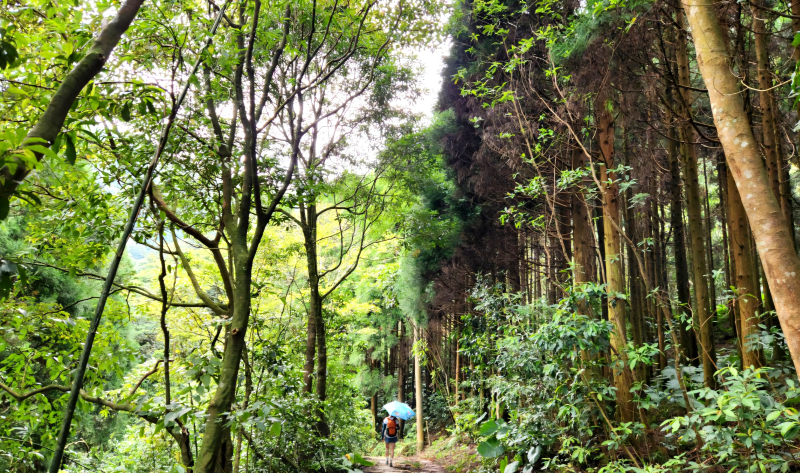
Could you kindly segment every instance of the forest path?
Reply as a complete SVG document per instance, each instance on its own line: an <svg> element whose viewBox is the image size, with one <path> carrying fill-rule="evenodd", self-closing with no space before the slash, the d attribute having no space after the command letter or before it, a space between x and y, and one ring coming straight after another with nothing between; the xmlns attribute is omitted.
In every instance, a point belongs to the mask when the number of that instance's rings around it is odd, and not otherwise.
<svg viewBox="0 0 800 473"><path fill-rule="evenodd" d="M367 457L367 459L376 465L362 470L366 473L379 473L402 472L435 473L444 473L444 469L440 466L427 460L423 460L416 457L396 457L394 460L394 466L385 465L385 457Z"/></svg>

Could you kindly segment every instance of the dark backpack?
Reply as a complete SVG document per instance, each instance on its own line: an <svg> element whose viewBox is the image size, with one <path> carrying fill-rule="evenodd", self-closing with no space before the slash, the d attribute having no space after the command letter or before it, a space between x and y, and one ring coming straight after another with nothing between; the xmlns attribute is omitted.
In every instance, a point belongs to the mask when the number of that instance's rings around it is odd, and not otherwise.
<svg viewBox="0 0 800 473"><path fill-rule="evenodd" d="M387 436L391 437L395 437L397 434L397 422L395 418L391 417L389 417L387 421Z"/></svg>

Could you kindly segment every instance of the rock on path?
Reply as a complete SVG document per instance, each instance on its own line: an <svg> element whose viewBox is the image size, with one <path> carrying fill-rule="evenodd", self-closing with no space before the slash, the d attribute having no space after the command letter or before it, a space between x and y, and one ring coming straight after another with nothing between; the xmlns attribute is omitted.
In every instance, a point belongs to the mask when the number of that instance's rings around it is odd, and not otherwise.
<svg viewBox="0 0 800 473"><path fill-rule="evenodd" d="M444 473L443 468L429 461L420 459L416 457L396 457L394 460L394 466L385 465L385 457L367 457L367 459L375 464L375 466L362 469L366 473L379 473L402 472L429 473Z"/></svg>

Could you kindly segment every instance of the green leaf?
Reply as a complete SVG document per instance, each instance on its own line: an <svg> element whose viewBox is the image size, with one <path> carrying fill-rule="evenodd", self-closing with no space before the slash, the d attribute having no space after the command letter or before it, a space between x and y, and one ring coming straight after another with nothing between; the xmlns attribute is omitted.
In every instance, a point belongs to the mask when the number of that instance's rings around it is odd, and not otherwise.
<svg viewBox="0 0 800 473"><path fill-rule="evenodd" d="M528 452L528 460L530 464L535 464L541 456L542 454L542 447L539 445L535 446L537 447L532 447Z"/></svg>
<svg viewBox="0 0 800 473"><path fill-rule="evenodd" d="M494 420L490 420L482 424L482 425L478 433L478 435L486 437L490 436L496 432L499 428L498 424Z"/></svg>
<svg viewBox="0 0 800 473"><path fill-rule="evenodd" d="M374 465L374 463L367 460L360 455L356 453L352 455L352 463L355 464L369 467ZM279 425L281 424L277 424L275 425Z"/></svg>
<svg viewBox="0 0 800 473"><path fill-rule="evenodd" d="M507 465L503 471L503 473L515 473L517 470L520 462L518 461L514 461Z"/></svg>
<svg viewBox="0 0 800 473"><path fill-rule="evenodd" d="M495 458L499 456L504 453L505 449L498 439L493 437L481 443L477 448L478 453L485 458Z"/></svg>
<svg viewBox="0 0 800 473"><path fill-rule="evenodd" d="M280 422L276 422L271 425L269 433L270 438L271 437L276 437L280 435L282 427L282 425Z"/></svg>
<svg viewBox="0 0 800 473"><path fill-rule="evenodd" d="M32 145L25 146L30 150L43 155L53 158L57 158L57 155L53 151L53 150L48 147L36 144Z"/></svg>
<svg viewBox="0 0 800 473"><path fill-rule="evenodd" d="M766 420L769 422L773 421L779 417L781 413L780 409L776 411L774 411L767 415Z"/></svg>
<svg viewBox="0 0 800 473"><path fill-rule="evenodd" d="M75 164L77 157L76 149L75 144L75 137L71 134L66 134L66 145L64 155L65 160L71 165Z"/></svg>
<svg viewBox="0 0 800 473"><path fill-rule="evenodd" d="M120 114L121 118L126 122L129 122L131 119L131 104L130 102L126 102L121 109Z"/></svg>
<svg viewBox="0 0 800 473"><path fill-rule="evenodd" d="M777 426L777 427L781 429L781 435L785 437L787 436L787 434L798 424L795 422L785 422L781 424Z"/></svg>

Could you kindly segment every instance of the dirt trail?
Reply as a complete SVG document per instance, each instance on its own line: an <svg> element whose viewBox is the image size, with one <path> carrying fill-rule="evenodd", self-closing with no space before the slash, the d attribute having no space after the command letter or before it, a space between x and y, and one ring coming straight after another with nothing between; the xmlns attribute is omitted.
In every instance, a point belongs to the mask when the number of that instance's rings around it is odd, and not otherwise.
<svg viewBox="0 0 800 473"><path fill-rule="evenodd" d="M435 473L444 473L443 468L427 460L423 460L416 457L396 457L394 460L394 466L385 465L385 457L367 457L368 460L375 463L375 466L362 469L366 473L379 473L402 472Z"/></svg>

